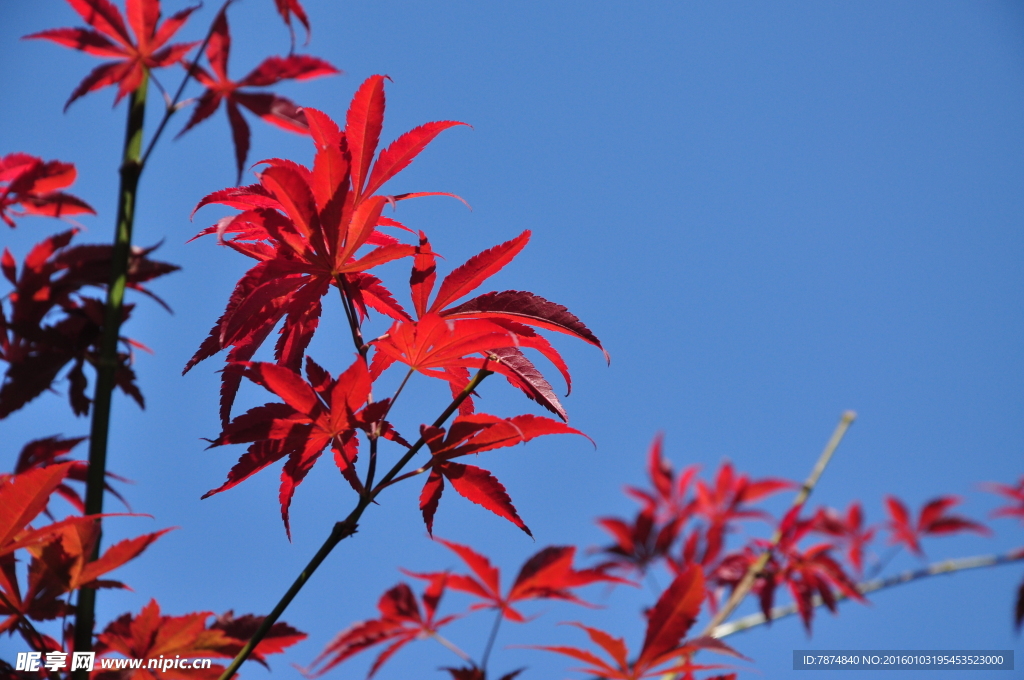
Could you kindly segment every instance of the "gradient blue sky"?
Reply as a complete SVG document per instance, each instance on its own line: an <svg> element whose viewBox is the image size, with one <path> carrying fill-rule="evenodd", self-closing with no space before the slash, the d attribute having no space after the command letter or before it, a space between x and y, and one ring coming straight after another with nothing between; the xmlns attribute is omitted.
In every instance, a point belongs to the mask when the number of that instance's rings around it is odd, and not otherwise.
<svg viewBox="0 0 1024 680"><path fill-rule="evenodd" d="M477 546L511 575L526 557L547 544L603 544L593 517L634 511L620 486L641 481L645 447L658 430L676 467L697 463L710 472L725 458L749 473L803 479L844 408L860 415L812 500L837 507L861 498L872 521L881 521L883 495L895 492L915 507L938 494L960 493L963 513L982 519L998 502L976 488L982 480L1015 481L1021 473L1024 213L1024 8L1012 2L712 3L345 3L308 0L314 35L308 51L347 71L345 76L285 86L277 91L342 119L353 90L370 73L389 74L386 140L425 120L460 119L474 126L447 131L393 186L393 191L440 190L464 195L474 210L440 198L401 205L397 218L428 232L448 267L529 227L534 241L493 285L532 291L569 306L607 344L613 364L584 344L555 337L573 370L570 422L597 440L597 451L578 438L547 438L484 459L505 484L538 542L458 497L445 497L435 525L438 535ZM187 215L200 196L233 183L234 169L223 112L177 142L164 139L142 181L136 242L165 242L158 254L184 270L154 286L176 311L173 317L143 300L127 332L156 350L137 364L148 410L117 400L109 468L138 482L126 490L135 510L157 518L110 520L109 537L180 526L119 574L135 591L102 595L98 617L103 622L157 597L169 614L196 610L266 613L353 500L327 459L300 486L293 505L293 544L286 540L278 513L276 472L266 471L227 493L199 502L202 492L219 485L242 448L205 451L200 438L216 435L217 361L207 362L183 378L179 372L219 313L248 260L211 242L183 242L222 213L208 208L191 224ZM110 239L124 107L111 112L112 91L91 94L62 115L63 101L96 60L41 42L18 41L25 33L81 23L66 3L0 3L0 152L20 151L75 162L81 176L73 191L96 206L85 240ZM810 641L794 618L729 639L768 678L789 677L793 648L1024 649L1010 627L1010 607L1023 568L1016 566L937 579L879 593L869 608L847 603L838 618L820 613ZM394 489L366 515L358 537L338 548L284 617L311 637L272 663L275 677L295 677L291 663L307 664L337 630L373 614L377 596L400 579L397 567L425 570L459 566L445 548L426 539L416 508L417 484ZM547 604L538 623L503 629L492 670L530 667L524 678L574 677L560 657L504 645L583 642L580 632L553 624L580 617L640 645L643 629L639 609L651 593L592 594L608 608L592 612ZM288 36L267 0L243 0L230 12L236 78L268 54L288 51ZM2 423L5 469L25 440L55 433L85 435L89 423L67 416L63 397L47 396ZM1021 545L1021 525L1000 519L995 539L970 536L926 543L930 559L993 552ZM422 642L398 654L379 678L443 677L432 669L458 660L433 642ZM339 311L331 308L310 353L336 372L352 361ZM252 160L275 155L310 162L309 141L255 122ZM402 430L434 418L445 390L424 380L395 412ZM497 379L483 387L482 409L505 415L536 409ZM57 223L27 218L2 240L19 258ZM490 616L453 625L448 637L478 655ZM197 40L214 11L212 2L183 32ZM362 677L370 657L348 663L332 677ZM407 263L386 271L400 290ZM6 659L20 646L4 637L0 653ZM891 567L912 568L919 562L904 554ZM181 77L172 70L157 75L170 87ZM262 403L254 390L242 402Z"/></svg>

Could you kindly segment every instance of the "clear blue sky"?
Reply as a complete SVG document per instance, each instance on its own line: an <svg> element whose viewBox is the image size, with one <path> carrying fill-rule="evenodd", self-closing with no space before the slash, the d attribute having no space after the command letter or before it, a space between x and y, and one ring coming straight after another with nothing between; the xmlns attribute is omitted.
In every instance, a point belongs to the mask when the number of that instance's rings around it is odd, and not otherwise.
<svg viewBox="0 0 1024 680"><path fill-rule="evenodd" d="M439 198L401 205L398 218L429 233L448 267L529 227L532 244L494 285L529 290L567 305L601 337L613 358L610 368L592 347L555 337L573 372L570 421L598 441L597 451L578 438L550 438L481 459L503 480L538 542L462 499L445 497L434 528L438 535L477 546L511 574L531 553L548 544L597 545L605 541L592 518L634 511L619 488L642 480L642 454L659 429L678 468L694 462L711 471L726 457L751 474L803 479L844 408L860 416L815 493L814 501L840 507L857 498L879 522L883 495L894 491L915 507L941 493L965 495L964 513L982 519L998 502L976 490L977 481L1015 481L1021 473L1024 275L1024 8L1012 2L720 3L361 3L308 0L314 35L308 51L347 71L345 76L279 87L278 91L341 118L356 86L373 72L390 74L385 139L427 120L460 119L474 126L447 131L395 184L394 191L436 190L460 193L475 210ZM264 472L227 493L199 502L202 492L219 485L242 448L205 451L200 438L216 435L217 361L206 362L183 378L179 371L205 335L249 261L208 241L183 242L219 215L210 209L190 224L187 215L200 196L234 182L230 140L223 111L178 142L164 139L142 181L136 238L185 270L154 286L176 311L173 317L143 300L127 332L156 350L137 364L148 410L117 399L109 468L138 482L126 490L135 510L157 518L111 520L108 537L181 526L118 574L136 590L102 595L98 618L103 622L157 597L167 611L266 612L351 504L350 493L326 458L299 489L292 508L293 544L286 541L276 502L277 472ZM88 241L110 238L124 109L110 110L112 91L91 94L62 115L62 103L97 60L19 35L82 22L65 3L0 4L0 152L20 151L76 163L81 176L73 191L97 207L99 217L85 219ZM938 579L877 594L870 608L846 604L838 618L820 613L810 642L795 619L729 639L769 678L788 678L793 648L1014 649L1024 651L1010 627L1011 598L1024 570L1017 566ZM340 546L284 617L311 637L272 663L275 677L293 677L338 630L373 613L377 596L400 579L397 566L423 570L458 566L446 549L426 539L416 508L417 484L389 492L366 516L357 538ZM569 678L562 658L503 645L583 641L554 622L582 617L640 645L642 595L618 590L598 613L546 605L540 622L504 630L492 669L530 668L523 678ZM243 0L232 11L232 73L240 77L268 53L286 53L289 39L269 0ZM2 423L4 469L29 437L86 434L88 423L65 414L64 398L49 395ZM994 552L1022 544L1022 527L1002 519L995 538L966 537L927 542L929 558ZM423 642L400 653L379 676L382 680L441 676L432 670L457 660L436 644ZM309 141L254 122L253 160L278 155L309 163ZM352 361L339 310L331 309L310 353L335 371ZM435 417L443 390L424 380L396 414L404 431ZM534 409L520 395L496 380L484 386L482 408L505 416ZM2 240L19 258L57 223L27 218ZM448 636L478 655L490 616L454 625ZM198 40L217 3L210 3L183 33ZM335 671L334 677L363 677L369 656ZM17 643L3 638L0 656L8 657ZM180 74L167 70L158 77L175 86ZM911 568L918 562L904 555L892 567ZM406 263L387 274L405 281ZM263 403L254 390L242 402Z"/></svg>

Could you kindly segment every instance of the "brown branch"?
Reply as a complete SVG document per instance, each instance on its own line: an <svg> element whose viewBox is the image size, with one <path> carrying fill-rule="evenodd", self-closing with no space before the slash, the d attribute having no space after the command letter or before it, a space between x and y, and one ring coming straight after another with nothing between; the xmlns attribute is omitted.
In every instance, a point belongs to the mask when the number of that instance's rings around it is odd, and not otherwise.
<svg viewBox="0 0 1024 680"><path fill-rule="evenodd" d="M710 635L736 608L751 590L758 576L764 568L771 554L771 549L775 547L782 538L781 530L776 530L771 541L771 545L748 569L742 580L732 592L728 601L716 614L701 635ZM806 502L848 429L857 416L853 411L845 411L842 416L831 437L807 479L793 501L792 508L800 507Z"/></svg>
<svg viewBox="0 0 1024 680"><path fill-rule="evenodd" d="M934 563L920 569L906 571L889 577L876 579L857 584L857 590L863 595L930 577L975 569L985 568L1024 561L1024 549L1018 549L1001 555L986 555L946 560ZM759 612L716 626L711 633L712 637L721 638L765 624L770 622L763 614ZM796 604L774 607L771 611L771 622L799 613ZM817 607L824 604L820 596L815 595L812 606ZM845 594L837 593L835 597L837 602L849 599Z"/></svg>

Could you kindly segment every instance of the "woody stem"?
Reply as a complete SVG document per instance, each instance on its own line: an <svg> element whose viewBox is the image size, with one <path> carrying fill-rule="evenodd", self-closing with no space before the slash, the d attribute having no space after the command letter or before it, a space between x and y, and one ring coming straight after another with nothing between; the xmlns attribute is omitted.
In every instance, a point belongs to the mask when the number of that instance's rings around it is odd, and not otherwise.
<svg viewBox="0 0 1024 680"><path fill-rule="evenodd" d="M334 279L339 292L355 346L357 350L364 360L367 358L368 349L363 339L358 319L358 314L352 301L352 296L345 275L340 273L335 275Z"/></svg>
<svg viewBox="0 0 1024 680"><path fill-rule="evenodd" d="M107 292L99 356L96 362L96 382L92 410L84 515L102 514L112 396L117 377L119 333L122 320L124 295L127 282L138 184L142 169L140 154L142 146L148 75L144 73L142 81L130 97L120 176L117 215L111 257L111 271ZM96 590L81 587L76 612L74 650L91 651L95 612ZM101 531L97 537L90 560L96 559L100 553ZM87 680L88 671L78 670L73 675L74 680Z"/></svg>
<svg viewBox="0 0 1024 680"><path fill-rule="evenodd" d="M1019 549L1002 555L987 555L946 560L934 563L920 569L907 571L888 577L865 581L855 587L862 595L882 590L929 577L969 570L998 566L1024 560L1024 550ZM759 612L717 626L711 633L712 637L721 638L767 623L769 619ZM771 611L771 621L797 614L799 610L796 604L774 607ZM820 596L815 596L812 603L815 608L824 604ZM844 593L836 593L835 598L837 602L849 599Z"/></svg>
<svg viewBox="0 0 1024 680"><path fill-rule="evenodd" d="M772 538L770 547L749 567L743 578L733 591L728 601L716 614L701 635L708 635L731 614L751 590L757 577L765 567L773 549L781 539L782 533L777 529ZM807 479L794 499L792 507L795 508L803 505L813 490L856 415L853 411L845 411L842 416L831 437Z"/></svg>

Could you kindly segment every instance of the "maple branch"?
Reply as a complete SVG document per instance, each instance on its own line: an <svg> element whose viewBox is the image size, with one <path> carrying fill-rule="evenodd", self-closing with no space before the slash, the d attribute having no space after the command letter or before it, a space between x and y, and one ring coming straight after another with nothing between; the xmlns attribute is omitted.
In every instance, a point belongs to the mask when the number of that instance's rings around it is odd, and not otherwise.
<svg viewBox="0 0 1024 680"><path fill-rule="evenodd" d="M225 12L229 6L235 0L226 0L212 23L205 37L199 47L196 58L191 63L172 100L167 103L164 114L142 156L140 162L140 173L145 166L158 141L171 117L179 110L179 102L189 81L193 79L198 68L199 60L207 47L215 31L216 17Z"/></svg>
<svg viewBox="0 0 1024 680"><path fill-rule="evenodd" d="M491 630L489 637L482 655L480 667L482 671L486 672L487 663L498 633L504 614L503 610L499 607L497 614L497 616Z"/></svg>
<svg viewBox="0 0 1024 680"><path fill-rule="evenodd" d="M863 595L930 577L963 571L1004 565L1024 560L1024 549L1018 549L1001 555L986 555L945 560L914 570L910 570L888 577L862 582L856 586L857 591ZM770 622L763 613L758 612L715 627L711 633L711 637L720 638L750 629ZM793 615L799 612L796 604L774 607L771 611L771 621ZM820 596L815 594L811 605L817 607L825 604ZM836 602L850 599L842 592L834 594Z"/></svg>
<svg viewBox="0 0 1024 680"><path fill-rule="evenodd" d="M86 489L83 515L98 515L102 513L105 489L106 461L112 399L118 365L119 331L123 316L123 303L128 274L138 184L142 169L140 160L149 74L144 73L141 83L131 94L128 108L118 201L117 218L111 257L111 273L106 296L100 353L96 363L96 382L92 410ZM94 624L96 593L94 589L80 588L76 612L74 650L91 651ZM101 531L88 561L96 560L100 553ZM80 669L73 674L74 680L87 680L88 672Z"/></svg>
<svg viewBox="0 0 1024 680"><path fill-rule="evenodd" d="M743 578L732 592L728 601L714 616L701 635L710 635L736 608L749 592L769 559L772 549L776 547L782 536L781 530L776 529L769 547L748 569ZM817 483L856 415L853 411L845 411L842 416L831 437L807 479L794 499L791 509L802 506L807 500Z"/></svg>
<svg viewBox="0 0 1024 680"><path fill-rule="evenodd" d="M422 435L403 457L381 480L372 492L361 495L356 506L345 519L336 523L327 539L267 617L266 616L252 636L221 675L219 680L230 680L240 666L250 655L319 566L335 547L344 539L356 533L359 519L365 510L401 469L427 442ZM472 393L482 380L493 373L482 367L470 382L442 413L434 423L434 427L441 427L444 423Z"/></svg>
<svg viewBox="0 0 1024 680"><path fill-rule="evenodd" d="M371 492L374 479L376 467L379 437L371 435L369 437L369 458L366 478L363 491L366 493Z"/></svg>
<svg viewBox="0 0 1024 680"><path fill-rule="evenodd" d="M485 378L494 372L481 367L473 378L432 425L436 428L442 427L444 423L459 407ZM380 481L372 492L372 497L376 497L394 478L415 455L424 444L426 440L421 436L417 441Z"/></svg>
<svg viewBox="0 0 1024 680"><path fill-rule="evenodd" d="M433 630L429 636L454 653L467 663L471 664L474 668L476 665L470 656L459 648L453 643Z"/></svg>

